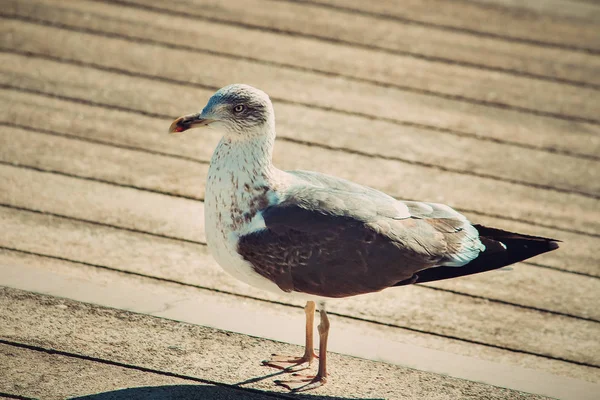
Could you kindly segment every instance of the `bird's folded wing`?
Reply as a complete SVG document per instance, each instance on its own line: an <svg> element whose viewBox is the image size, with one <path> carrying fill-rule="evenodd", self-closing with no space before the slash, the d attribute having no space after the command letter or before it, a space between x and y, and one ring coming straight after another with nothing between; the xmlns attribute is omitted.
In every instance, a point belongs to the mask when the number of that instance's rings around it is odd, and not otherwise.
<svg viewBox="0 0 600 400"><path fill-rule="evenodd" d="M477 239L477 231L474 239L469 237L474 233L464 227L471 226L465 218L448 207L432 204L398 201L376 190L324 175L303 172L302 182L289 188L278 203L267 207L262 213L266 228L240 236L237 251L252 264L258 273L275 282L282 290L303 292L326 297L341 297L380 290L411 278L418 271L438 265L461 265L469 261L477 251L468 249L465 243Z"/></svg>

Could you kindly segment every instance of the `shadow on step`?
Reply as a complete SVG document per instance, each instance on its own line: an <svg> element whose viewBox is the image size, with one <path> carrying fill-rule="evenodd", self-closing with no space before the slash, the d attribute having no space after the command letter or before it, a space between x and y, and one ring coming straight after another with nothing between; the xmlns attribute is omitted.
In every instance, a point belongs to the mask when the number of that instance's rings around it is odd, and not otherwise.
<svg viewBox="0 0 600 400"><path fill-rule="evenodd" d="M191 384L187 385L151 386L124 389L70 398L73 400L175 400L247 400L278 399L321 400L340 400L345 398L340 397L326 396L322 396L315 394L272 392L245 389L233 387ZM380 400L378 399L361 399L364 400Z"/></svg>

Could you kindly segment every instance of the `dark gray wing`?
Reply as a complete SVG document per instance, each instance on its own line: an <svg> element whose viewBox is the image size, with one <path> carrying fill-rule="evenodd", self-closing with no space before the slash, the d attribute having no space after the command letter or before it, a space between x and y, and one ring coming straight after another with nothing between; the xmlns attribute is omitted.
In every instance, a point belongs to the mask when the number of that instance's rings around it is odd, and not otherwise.
<svg viewBox="0 0 600 400"><path fill-rule="evenodd" d="M296 291L327 297L343 297L377 291L411 279L418 271L438 265L463 265L455 253L464 250L463 242L473 232L465 230L465 224L470 225L460 214L444 206L412 202L400 202L378 191L346 181L325 175L300 171L292 173L299 181L288 189L278 204L269 206L261 212L267 228L239 237L238 252L251 263L259 274L273 281L284 291Z"/></svg>

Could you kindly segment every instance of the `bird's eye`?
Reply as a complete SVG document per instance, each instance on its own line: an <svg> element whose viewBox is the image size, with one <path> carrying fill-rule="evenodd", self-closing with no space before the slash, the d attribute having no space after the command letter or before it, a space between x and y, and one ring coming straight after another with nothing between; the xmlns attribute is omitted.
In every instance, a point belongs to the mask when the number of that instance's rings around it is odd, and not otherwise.
<svg viewBox="0 0 600 400"><path fill-rule="evenodd" d="M234 112L239 113L241 113L245 108L245 106L241 104L234 106Z"/></svg>

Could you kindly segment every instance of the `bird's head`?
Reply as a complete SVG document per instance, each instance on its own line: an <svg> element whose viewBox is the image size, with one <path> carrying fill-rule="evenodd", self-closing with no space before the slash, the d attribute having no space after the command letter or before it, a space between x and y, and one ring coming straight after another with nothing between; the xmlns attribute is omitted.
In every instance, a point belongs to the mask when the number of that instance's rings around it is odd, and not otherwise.
<svg viewBox="0 0 600 400"><path fill-rule="evenodd" d="M234 84L219 89L209 100L207 104L200 113L192 114L177 118L170 126L169 133L176 133L185 131L192 128L201 127L209 127L218 129L228 136L240 138L274 134L274 113L271 101L266 93L249 85L241 84Z"/></svg>

